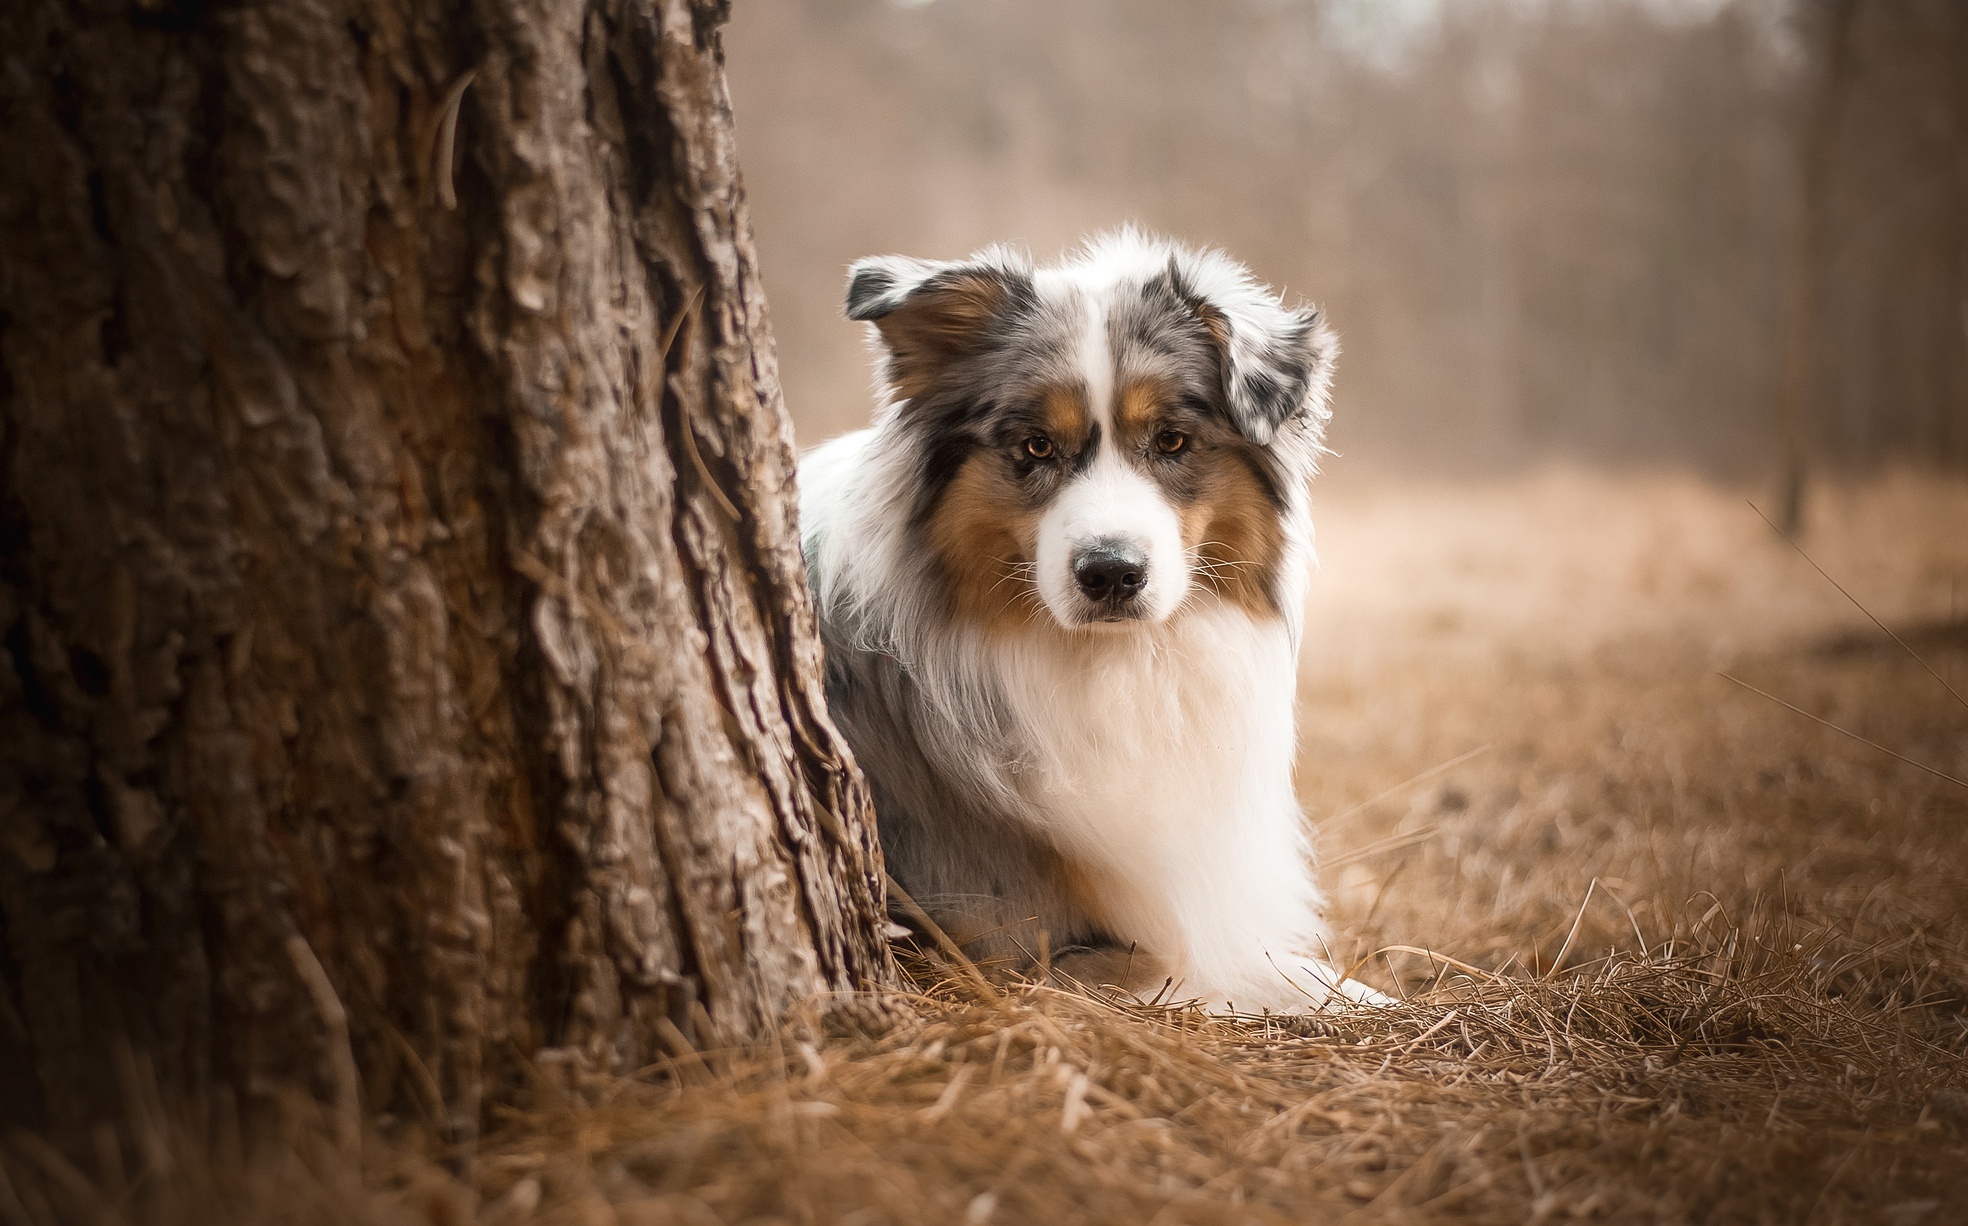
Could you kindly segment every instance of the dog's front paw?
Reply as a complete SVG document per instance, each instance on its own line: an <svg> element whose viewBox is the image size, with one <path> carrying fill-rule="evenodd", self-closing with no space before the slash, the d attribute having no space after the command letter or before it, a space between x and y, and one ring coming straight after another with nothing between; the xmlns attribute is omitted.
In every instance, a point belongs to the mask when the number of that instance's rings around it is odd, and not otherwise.
<svg viewBox="0 0 1968 1226"><path fill-rule="evenodd" d="M1347 977L1327 963L1314 959L1296 958L1267 958L1262 968L1246 967L1238 974L1177 980L1171 999L1196 1003L1212 1013L1302 1015L1330 1013L1361 1006L1384 1007L1397 1002L1367 985Z"/></svg>
<svg viewBox="0 0 1968 1226"><path fill-rule="evenodd" d="M1053 957L1043 979L1053 984L1105 997L1117 992L1144 1002L1154 999L1169 986L1170 978L1166 962L1131 945L1127 948L1108 947L1094 948L1078 947L1063 951Z"/></svg>
<svg viewBox="0 0 1968 1226"><path fill-rule="evenodd" d="M1302 960L1295 963L1296 974L1287 977L1304 993L1305 999L1291 1012L1326 1011L1357 1005L1381 1007L1397 1004L1396 1000L1357 980L1346 977L1336 968L1322 961Z"/></svg>
<svg viewBox="0 0 1968 1226"><path fill-rule="evenodd" d="M1391 1006L1399 1003L1396 999L1354 979L1343 978L1338 981L1336 992L1352 1003L1380 1007Z"/></svg>

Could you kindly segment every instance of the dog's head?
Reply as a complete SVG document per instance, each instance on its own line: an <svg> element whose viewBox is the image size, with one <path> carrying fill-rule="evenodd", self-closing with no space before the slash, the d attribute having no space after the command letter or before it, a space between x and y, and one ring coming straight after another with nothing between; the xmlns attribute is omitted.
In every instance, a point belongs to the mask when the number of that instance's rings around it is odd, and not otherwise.
<svg viewBox="0 0 1968 1226"><path fill-rule="evenodd" d="M1043 612L1065 627L1163 621L1199 591L1275 611L1286 548L1284 517L1318 449L1336 343L1317 309L1286 307L1231 259L1124 232L1096 240L1059 267L1039 268L999 248L953 263L882 257L858 261L849 274L847 314L873 324L879 338L891 436L914 450L912 524L947 576L957 613L989 622L1021 623Z"/></svg>

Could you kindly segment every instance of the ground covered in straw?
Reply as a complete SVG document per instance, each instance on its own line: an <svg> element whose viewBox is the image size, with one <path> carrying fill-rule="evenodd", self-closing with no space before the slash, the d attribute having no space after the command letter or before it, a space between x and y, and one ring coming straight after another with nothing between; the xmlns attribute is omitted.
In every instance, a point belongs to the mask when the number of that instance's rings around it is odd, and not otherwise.
<svg viewBox="0 0 1968 1226"><path fill-rule="evenodd" d="M377 1139L359 1174L298 1126L294 1141L247 1174L221 1156L178 1162L171 1180L68 1171L17 1137L0 1163L0 1222L159 1220L646 1223L1553 1221L1956 1222L1968 1211L1968 789L1853 739L1852 733L1961 781L1968 773L1968 668L1968 486L1905 475L1816 491L1803 558L1761 523L1740 492L1680 478L1557 474L1482 486L1358 480L1329 488L1304 684L1302 793L1320 834L1339 936L1333 954L1405 1003L1325 1018L1241 1020L1103 1003L1041 987L990 987L928 957L911 959L919 993L814 1005L767 1051L713 1054L575 1105L545 1096L482 1142L470 1160ZM1906 651L1813 567L1812 559L1905 641Z"/></svg>

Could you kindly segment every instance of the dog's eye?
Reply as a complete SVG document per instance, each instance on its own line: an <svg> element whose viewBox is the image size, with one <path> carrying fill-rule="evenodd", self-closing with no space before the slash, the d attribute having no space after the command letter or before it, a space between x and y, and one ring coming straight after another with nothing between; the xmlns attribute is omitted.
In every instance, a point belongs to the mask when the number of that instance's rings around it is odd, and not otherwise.
<svg viewBox="0 0 1968 1226"><path fill-rule="evenodd" d="M1165 429L1156 436L1155 443L1157 450L1166 455L1172 455L1182 452L1189 444L1189 435L1179 430Z"/></svg>
<svg viewBox="0 0 1968 1226"><path fill-rule="evenodd" d="M1054 445L1052 440L1043 434L1038 434L1027 438L1022 445L1026 454L1032 458L1041 460L1050 458L1054 453Z"/></svg>

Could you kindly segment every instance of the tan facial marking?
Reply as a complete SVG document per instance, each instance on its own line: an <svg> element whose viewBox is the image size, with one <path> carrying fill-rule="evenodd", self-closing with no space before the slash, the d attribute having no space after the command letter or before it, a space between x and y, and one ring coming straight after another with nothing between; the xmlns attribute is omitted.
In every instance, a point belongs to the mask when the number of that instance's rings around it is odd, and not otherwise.
<svg viewBox="0 0 1968 1226"><path fill-rule="evenodd" d="M1195 564L1195 583L1257 615L1277 615L1268 582L1282 556L1284 541L1277 512L1248 464L1229 449L1201 450L1190 462L1205 466L1199 496L1180 516L1184 544Z"/></svg>
<svg viewBox="0 0 1968 1226"><path fill-rule="evenodd" d="M1021 623L1033 614L1037 597L1028 570L1039 517L1038 512L1025 508L1013 478L998 457L978 452L969 457L944 494L931 518L928 535L947 576L955 613L986 624Z"/></svg>
<svg viewBox="0 0 1968 1226"><path fill-rule="evenodd" d="M1131 440L1151 431L1166 412L1173 398L1169 389L1158 380L1131 380L1120 388L1116 406L1115 424L1124 439Z"/></svg>
<svg viewBox="0 0 1968 1226"><path fill-rule="evenodd" d="M1041 398L1041 412L1053 440L1070 450L1075 450L1083 445L1088 433L1091 419L1084 391L1076 387L1054 386L1046 391Z"/></svg>
<svg viewBox="0 0 1968 1226"><path fill-rule="evenodd" d="M1243 452L1249 444L1223 426L1205 425L1190 432L1195 435L1183 460L1195 484L1193 498L1179 510L1183 541L1195 565L1194 581L1201 587L1258 614L1276 615L1267 583L1282 555L1284 541L1276 511ZM1125 446L1135 451L1147 447L1169 418L1175 393L1160 380L1135 380L1121 386L1116 406L1116 425Z"/></svg>
<svg viewBox="0 0 1968 1226"><path fill-rule="evenodd" d="M928 537L942 564L956 615L985 625L1007 629L1023 625L1043 613L1032 570L1042 506L1032 506L1004 456L986 449L970 454L929 518ZM1054 387L1040 398L1040 415L1056 447L1070 455L1085 444L1091 421L1083 393L1074 387Z"/></svg>

